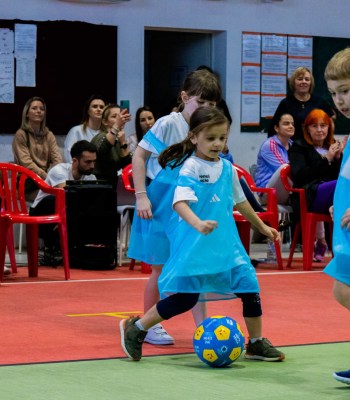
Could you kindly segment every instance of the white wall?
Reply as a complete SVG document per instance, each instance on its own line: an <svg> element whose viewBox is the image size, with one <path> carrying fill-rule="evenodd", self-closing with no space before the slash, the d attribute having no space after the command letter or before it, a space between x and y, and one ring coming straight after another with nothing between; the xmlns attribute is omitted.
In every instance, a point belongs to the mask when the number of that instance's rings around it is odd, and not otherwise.
<svg viewBox="0 0 350 400"><path fill-rule="evenodd" d="M350 0L286 0L274 3L264 3L260 0L139 0L121 1L115 4L99 5L68 3L57 0L0 0L1 19L48 20L67 20L106 24L118 26L118 91L117 98L127 98L131 100L132 112L143 102L143 52L145 27L212 30L227 30L227 61L226 100L234 120L231 131L229 146L237 163L246 167L255 162L258 149L265 138L265 134L240 133L240 121L241 36L242 31L267 32L318 36L349 37L350 33L349 26ZM0 134L0 159L6 161L13 156L7 153L10 148L11 136ZM90 56L100 56L93 51ZM93 47L98 46L97 42Z"/></svg>

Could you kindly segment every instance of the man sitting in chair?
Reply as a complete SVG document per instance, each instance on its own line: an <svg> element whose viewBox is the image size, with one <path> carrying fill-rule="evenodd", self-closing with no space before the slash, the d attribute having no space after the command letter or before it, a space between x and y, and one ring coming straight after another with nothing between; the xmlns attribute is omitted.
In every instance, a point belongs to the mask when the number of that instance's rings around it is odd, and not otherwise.
<svg viewBox="0 0 350 400"><path fill-rule="evenodd" d="M45 180L47 184L53 187L62 188L66 186L66 181L73 180L96 180L96 176L92 174L95 166L97 149L95 145L85 140L77 141L72 147L71 150L72 163L60 163L55 166L49 171ZM62 258L58 234L55 224L44 224L39 227L39 236L44 240L44 255L40 261L40 265L46 265L57 266L61 264ZM53 214L55 208L55 200L54 196L45 193L40 190L38 193L30 210L30 215L36 216Z"/></svg>

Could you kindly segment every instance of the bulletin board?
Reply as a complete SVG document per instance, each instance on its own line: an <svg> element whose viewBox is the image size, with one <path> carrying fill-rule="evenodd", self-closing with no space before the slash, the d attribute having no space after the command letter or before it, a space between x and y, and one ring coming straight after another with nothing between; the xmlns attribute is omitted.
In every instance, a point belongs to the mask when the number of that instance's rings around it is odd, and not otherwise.
<svg viewBox="0 0 350 400"><path fill-rule="evenodd" d="M46 21L0 20L0 28L6 28L13 30L16 24L34 24L37 28L37 35L35 69L35 87L14 87L14 103L0 103L0 133L14 133L20 126L23 107L27 100L34 96L43 97L47 105L47 125L52 132L57 135L66 135L71 127L80 124L82 117L82 110L87 99L94 94L100 95L108 102L116 102L117 94L117 27L67 21Z"/></svg>
<svg viewBox="0 0 350 400"><path fill-rule="evenodd" d="M273 113L273 107L276 109L281 99L285 97L289 92L288 77L293 69L299 66L306 66L312 70L315 80L315 89L313 93L327 101L330 106L334 106L323 77L325 68L328 62L335 53L350 46L350 39L342 38L276 34L271 34L251 32L243 32L242 39L242 65L241 126L241 132L267 132ZM274 102L270 115L266 116L267 112L264 107L264 99L269 98L264 96L264 72L264 62L269 62L268 56L273 61L275 70L271 75L274 80L273 84L280 87L270 99ZM335 124L335 134L350 134L350 120L337 113ZM271 45L271 52L265 50L261 42L264 36L277 37L275 49ZM306 43L305 47L301 46L298 54L290 48L296 41ZM245 101L250 106L255 114L245 116ZM246 62L244 53L248 54L248 62ZM248 45L244 43L245 39ZM248 123L250 118L252 122Z"/></svg>

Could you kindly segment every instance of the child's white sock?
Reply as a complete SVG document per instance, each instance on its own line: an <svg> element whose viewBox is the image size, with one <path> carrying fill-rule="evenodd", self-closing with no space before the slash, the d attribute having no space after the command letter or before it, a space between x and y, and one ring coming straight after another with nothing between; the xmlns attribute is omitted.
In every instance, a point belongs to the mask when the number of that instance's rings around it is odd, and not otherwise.
<svg viewBox="0 0 350 400"><path fill-rule="evenodd" d="M254 343L259 340L262 340L262 337L259 337L255 338L251 338L250 341L252 343Z"/></svg>
<svg viewBox="0 0 350 400"><path fill-rule="evenodd" d="M143 331L145 331L145 330L142 324L140 319L135 322L135 326L139 329Z"/></svg>

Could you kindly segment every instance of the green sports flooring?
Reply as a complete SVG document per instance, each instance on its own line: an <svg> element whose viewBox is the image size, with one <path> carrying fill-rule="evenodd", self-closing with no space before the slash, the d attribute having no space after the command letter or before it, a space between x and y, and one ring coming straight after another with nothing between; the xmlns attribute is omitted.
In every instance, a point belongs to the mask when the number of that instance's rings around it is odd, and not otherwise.
<svg viewBox="0 0 350 400"><path fill-rule="evenodd" d="M257 400L264 399L275 400L335 400L350 399L350 386L339 383L332 378L332 371L350 368L350 342L343 343L297 346L281 348L286 354L286 361L277 363L253 361L241 358L229 367L222 369L214 369L205 365L193 354L145 357L139 363L123 359L98 360L9 366L0 367L0 400L113 400L155 399L174 400L224 400L228 399Z"/></svg>

